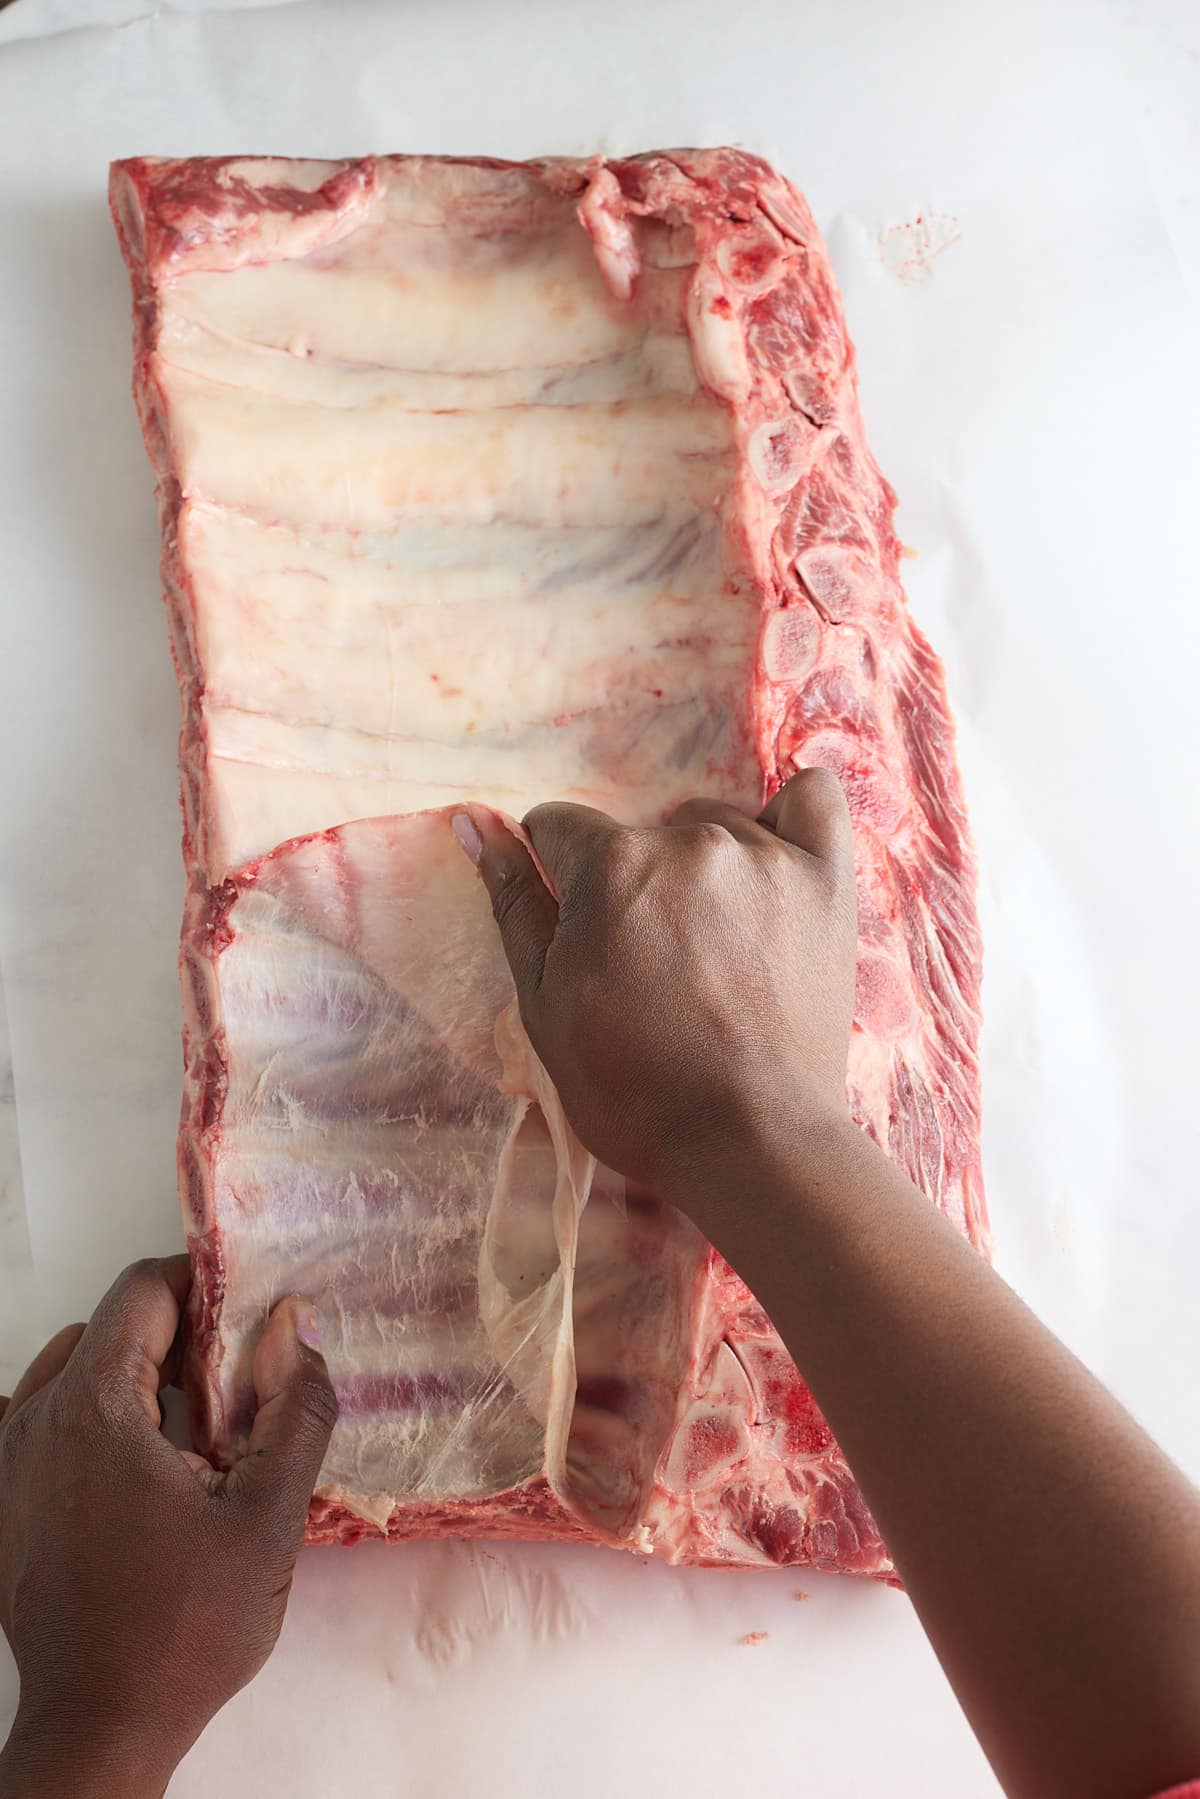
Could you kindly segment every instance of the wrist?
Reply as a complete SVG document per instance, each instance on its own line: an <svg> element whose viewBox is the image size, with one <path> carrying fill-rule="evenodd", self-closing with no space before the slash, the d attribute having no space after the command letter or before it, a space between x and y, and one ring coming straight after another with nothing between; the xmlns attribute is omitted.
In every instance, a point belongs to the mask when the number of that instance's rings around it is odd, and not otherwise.
<svg viewBox="0 0 1200 1799"><path fill-rule="evenodd" d="M737 1128L723 1131L719 1139L697 1145L694 1154L675 1162L664 1197L687 1213L715 1243L742 1219L760 1218L763 1205L773 1200L791 1210L806 1211L841 1191L848 1172L859 1158L881 1153L854 1123L844 1105L791 1111L782 1106L768 1106L750 1111Z"/></svg>
<svg viewBox="0 0 1200 1799"><path fill-rule="evenodd" d="M851 1117L845 1106L822 1113L809 1115L790 1129L772 1126L757 1144L750 1165L761 1191L778 1192L810 1218L831 1218L844 1210L849 1197L870 1185L872 1172L892 1167L885 1153Z"/></svg>
<svg viewBox="0 0 1200 1799"><path fill-rule="evenodd" d="M0 1799L69 1799L160 1799L180 1757L165 1741L159 1743L111 1718L98 1725L70 1704L42 1705L21 1701L6 1744L0 1750Z"/></svg>

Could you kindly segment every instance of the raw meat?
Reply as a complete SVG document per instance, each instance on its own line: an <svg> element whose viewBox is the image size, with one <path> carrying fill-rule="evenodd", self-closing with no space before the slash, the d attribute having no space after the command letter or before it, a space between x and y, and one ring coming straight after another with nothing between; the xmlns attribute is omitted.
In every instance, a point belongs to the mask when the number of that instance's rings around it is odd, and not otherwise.
<svg viewBox="0 0 1200 1799"><path fill-rule="evenodd" d="M399 1494L404 1496L394 1535L432 1528L620 1537L640 1524L688 1365L694 1296L707 1251L702 1238L671 1208L625 1195L576 1143L516 1016L513 988L485 894L441 811L359 822L280 847L227 882L206 913L207 940L187 946L189 1034L211 1042L203 1021L220 1019L222 1052L195 1080L184 1138L190 1218L219 1259L218 1292L198 1334L202 1439L235 1450L246 1444L254 1408L250 1361L263 1310L284 1281L318 1294L334 1341L341 1413L324 1469L313 1529L345 1528L348 1517L387 1530Z"/></svg>
<svg viewBox="0 0 1200 1799"><path fill-rule="evenodd" d="M752 811L798 763L835 768L855 814L861 957L848 1095L856 1118L980 1247L987 1245L978 1149L978 944L973 867L940 668L904 608L890 494L863 440L849 343L827 258L803 199L757 158L721 150L528 164L395 157L337 163L220 159L116 164L111 201L135 286L135 394L159 484L166 594L183 701L185 1085L180 1182L196 1274L192 1374L198 1432L216 1457L235 1454L247 1424L246 1350L274 1298L298 1286L320 1298L343 1414L309 1520L314 1540L441 1533L589 1536L678 1560L731 1564L803 1563L889 1577L888 1556L813 1399L752 1295L681 1217L633 1195L580 1151L521 1031L487 904L448 832L447 807L468 796L514 814L556 794L588 800L631 822L657 819L691 792L715 793Z"/></svg>

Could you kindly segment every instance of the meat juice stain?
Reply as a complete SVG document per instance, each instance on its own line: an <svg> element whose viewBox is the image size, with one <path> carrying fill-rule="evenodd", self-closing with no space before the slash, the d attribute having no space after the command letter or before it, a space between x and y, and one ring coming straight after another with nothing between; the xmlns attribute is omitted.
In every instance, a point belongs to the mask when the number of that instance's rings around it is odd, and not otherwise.
<svg viewBox="0 0 1200 1799"><path fill-rule="evenodd" d="M924 283L931 278L938 258L961 238L957 216L925 211L911 221L889 227L879 233L876 242L880 262L901 284L910 286Z"/></svg>

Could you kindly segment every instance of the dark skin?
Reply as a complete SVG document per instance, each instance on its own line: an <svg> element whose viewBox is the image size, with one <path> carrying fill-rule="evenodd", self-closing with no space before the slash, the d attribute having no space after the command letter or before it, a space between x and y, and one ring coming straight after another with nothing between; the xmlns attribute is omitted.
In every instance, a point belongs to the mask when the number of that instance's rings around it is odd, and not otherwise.
<svg viewBox="0 0 1200 1799"><path fill-rule="evenodd" d="M1138 1799L1200 1773L1200 1495L1129 1417L846 1116L844 1092L856 942L850 823L835 781L805 770L754 823L726 807L695 801L659 830L626 830L584 807L541 806L525 822L556 899L519 842L481 809L456 821L492 897L527 1028L581 1140L606 1163L688 1211L764 1302L846 1450L935 1649L1007 1793L1021 1799ZM2 1795L157 1793L210 1714L257 1670L275 1639L333 1407L321 1358L297 1337L298 1300L276 1310L259 1353L257 1454L224 1477L168 1447L157 1431L156 1387L170 1377L183 1264L150 1264L106 1298L91 1325L56 1338L25 1376L0 1426L0 1616L22 1671L21 1709L0 1769ZM64 1481L62 1445L79 1445ZM152 1600L141 1571L157 1569Z"/></svg>
<svg viewBox="0 0 1200 1799"><path fill-rule="evenodd" d="M280 1631L311 1493L338 1410L322 1356L302 1339L314 1337L312 1309L294 1297L277 1307L258 1347L253 1370L259 1405L247 1458L227 1473L216 1473L200 1456L176 1450L160 1432L159 1390L177 1376L180 1308L189 1284L188 1260L183 1256L136 1264L119 1278L87 1325L71 1325L46 1345L0 1410L0 1622L15 1654L21 1681L18 1715L0 1761L0 1794L45 1799L137 1799L162 1793L176 1765L215 1712L260 1670Z"/></svg>

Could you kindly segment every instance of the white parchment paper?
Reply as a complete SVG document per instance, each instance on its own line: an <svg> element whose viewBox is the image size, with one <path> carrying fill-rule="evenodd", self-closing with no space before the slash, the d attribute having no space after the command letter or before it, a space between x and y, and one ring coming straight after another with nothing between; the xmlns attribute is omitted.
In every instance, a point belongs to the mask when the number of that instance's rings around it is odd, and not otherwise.
<svg viewBox="0 0 1200 1799"><path fill-rule="evenodd" d="M831 244L857 345L869 435L901 499L913 607L946 660L984 878L986 1155L1000 1267L1195 1475L1200 1469L1196 1059L1197 574L1200 27L1184 0L922 3L672 0L565 6L561 0L287 0L268 6L21 0L0 14L0 624L0 1385L57 1325L85 1312L125 1260L179 1245L172 1154L180 1082L175 954L182 888L174 763L176 700L159 597L152 487L129 396L129 295L103 202L108 160L133 153L582 152L735 141L766 153L805 188ZM902 1595L829 1578L672 1571L601 1551L444 1544L305 1554L280 1649L260 1679L213 1724L173 1782L178 1795L480 1795L861 1795L972 1799L997 1792ZM15 1672L0 1651L0 1730L16 1704Z"/></svg>

